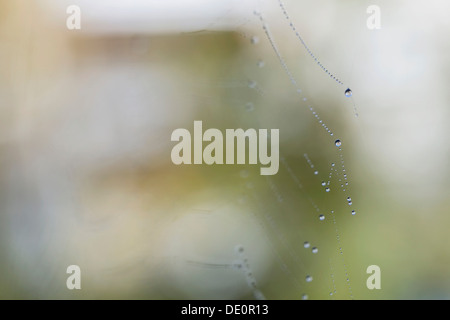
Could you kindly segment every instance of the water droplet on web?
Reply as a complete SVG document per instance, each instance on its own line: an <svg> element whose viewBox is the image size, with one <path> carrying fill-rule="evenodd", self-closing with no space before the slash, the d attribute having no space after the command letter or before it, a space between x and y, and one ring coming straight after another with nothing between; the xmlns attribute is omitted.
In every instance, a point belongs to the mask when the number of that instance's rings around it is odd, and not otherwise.
<svg viewBox="0 0 450 320"><path fill-rule="evenodd" d="M339 233L335 216L334 211L331 211L331 216L333 220L333 225L334 223L335 229L336 239L339 246L339 253L341 257L344 268L344 271L346 275L347 279L346 281L350 296L351 299L353 299L352 286L351 288L350 280L348 276L348 272L346 264L344 260L344 255L343 250L341 244ZM347 199L351 199L349 196Z"/></svg>
<svg viewBox="0 0 450 320"><path fill-rule="evenodd" d="M295 88L298 93L302 92L297 83L292 73L288 67L279 50L270 32L268 27L263 18L262 15L259 15L259 18L262 23L262 27L271 45L273 50L277 56L280 63L288 77L290 81ZM329 128L323 123L317 114L315 114L315 117L319 122L332 137L334 135ZM309 100L305 97L301 100L306 101ZM309 106L309 110L313 111L313 107ZM308 48L307 47L308 53L312 54ZM338 79L335 80L339 83L342 84ZM288 18L287 14L285 12L286 18ZM297 36L300 37L297 32Z"/></svg>
<svg viewBox="0 0 450 320"><path fill-rule="evenodd" d="M312 162L309 158L307 152L306 154L305 152L304 157L306 160L311 169L315 168L314 167L314 164Z"/></svg>
<svg viewBox="0 0 450 320"><path fill-rule="evenodd" d="M278 0L279 5L285 17L288 22L290 27L302 45L314 61L316 61L322 70L334 80L341 85L343 85L343 83L324 66L317 58L313 53L311 49L309 48L304 40L300 34L297 30L289 16L285 7L281 0Z"/></svg>
<svg viewBox="0 0 450 320"><path fill-rule="evenodd" d="M262 28L271 44L273 50L277 56L280 63L284 70L287 74L291 82L294 86L294 90L291 92L295 93L299 100L300 106L307 106L311 112L313 120L316 121L316 125L318 124L320 130L324 129L328 134L336 139L339 134L333 135L330 127L325 124L322 119L320 119L317 112L309 105L310 101L312 101L311 97L306 98L299 87L297 83L293 73L288 68L284 59L282 50L279 50L270 31L268 26L261 15L255 13L262 22ZM326 169L321 168L320 172L321 174L321 178L317 177L314 183L320 182L322 187L325 187L326 192L330 192L330 187L333 187L333 194L338 191L341 192L344 187L348 185L347 176L343 174L345 171L343 157L344 150L341 149L342 143L340 140L334 140L335 145L338 149L338 159L334 160L339 165L337 166L332 162L331 167L328 172L325 171ZM335 81L342 85L341 89L345 89L345 87L341 81L336 77L336 75L323 65L306 45L301 37L295 29L293 23L287 15L287 13L283 6L282 8L284 14L289 21L288 22L290 26L295 32L297 37L302 43L307 51L315 60L320 68L326 73ZM330 225L334 224L335 228L336 235L336 239L339 245L340 245L340 239L337 227L335 218L333 212L330 217L327 212L326 220L330 220ZM305 153L305 158L308 163L311 171L314 175L318 175L319 173L317 169L322 165L318 162L315 164L319 165L315 168L314 165ZM255 89L257 91L259 90L262 83L259 78L253 79L258 82L248 82L248 87ZM304 192L305 191L297 178L289 167L285 167L290 175L299 188ZM260 59L256 60L263 57L256 57L257 59L253 60L253 66L255 69L259 67L260 68L264 66L264 62ZM313 253L318 252L316 247L312 247L312 245L307 241L303 243L304 248L308 248L307 252L302 254L309 253L310 248ZM286 202L278 201L279 205L282 210L288 210L287 206L288 207L291 205L288 201L289 197L286 197ZM317 210L313 212L313 218L317 219L317 216L321 221L325 220L325 216L320 213L325 212ZM283 260L284 257L281 257L280 266L283 271L286 271L287 275L292 277L294 274L289 271L288 273L286 269L288 269ZM283 189L278 190L273 188L271 188L277 199L281 199L281 195L285 196L284 195ZM345 92L345 96L349 98L353 103L352 91L348 88ZM302 291L300 285L300 291L297 291L297 294L301 294L301 299L308 299L308 295ZM281 244L286 246L287 242L285 238L279 235L280 240ZM312 281L312 276L307 275L305 279L307 283ZM311 153L311 157L314 162L318 161L316 158L318 156ZM260 41L259 39L255 39L256 41L252 40L256 37L251 37L251 43L254 44ZM350 297L352 297L351 293L350 280L347 280L347 285L348 283L350 293ZM333 290L327 289L323 294L327 295L328 291L332 294ZM339 250L342 256L344 254L342 248L343 247L339 246ZM332 273L333 287L335 293L334 276ZM347 277L347 268L344 262L344 269ZM244 82L239 82L245 86L247 84ZM258 102L258 112L261 105ZM287 253L291 254L289 247ZM307 104L300 101L303 101L308 101ZM330 138L331 142L333 142L333 138ZM301 277L298 279L293 280L300 280L301 283ZM351 201L348 201L348 204L351 204ZM320 222L321 224L323 225L326 223ZM256 45L253 49L257 49ZM330 194L325 198L329 198ZM321 255L327 251L326 249ZM345 259L342 257L342 262ZM260 72L263 70L256 70ZM250 46L249 42L246 43ZM279 0L279 1L281 5L281 0ZM322 181L323 178L326 181ZM344 196L347 193L343 193ZM343 279L349 279L348 277ZM322 173L324 175L322 178ZM300 241L300 246L302 243ZM302 275L305 276L305 273ZM337 181L339 178L339 182ZM317 281L318 279L314 279ZM349 141L345 142L348 143ZM247 39L248 42L248 36Z"/></svg>
<svg viewBox="0 0 450 320"><path fill-rule="evenodd" d="M248 285L253 288L256 288L257 286L256 280L252 279L249 279L248 281Z"/></svg>
<svg viewBox="0 0 450 320"><path fill-rule="evenodd" d="M356 214L355 210L352 210L351 214L354 215Z"/></svg>
<svg viewBox="0 0 450 320"><path fill-rule="evenodd" d="M232 264L232 268L237 270L241 270L243 267L242 263L240 261L236 261Z"/></svg>
<svg viewBox="0 0 450 320"><path fill-rule="evenodd" d="M352 96L352 92L350 88L347 88L345 91L345 96L347 97L351 97Z"/></svg>
<svg viewBox="0 0 450 320"><path fill-rule="evenodd" d="M347 199L348 205L352 205L352 201L351 197L348 197Z"/></svg>

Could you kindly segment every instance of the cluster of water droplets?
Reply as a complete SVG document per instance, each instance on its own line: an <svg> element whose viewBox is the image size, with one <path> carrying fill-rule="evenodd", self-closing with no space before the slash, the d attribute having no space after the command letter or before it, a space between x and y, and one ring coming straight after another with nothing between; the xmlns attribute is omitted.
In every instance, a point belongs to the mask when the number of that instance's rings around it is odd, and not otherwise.
<svg viewBox="0 0 450 320"><path fill-rule="evenodd" d="M314 245L311 249L311 252L315 254L318 253L318 248L315 246ZM303 245L304 248L310 248L311 246L311 244L307 241L305 241Z"/></svg>
<svg viewBox="0 0 450 320"><path fill-rule="evenodd" d="M336 76L329 71L329 69L324 66L308 46L294 25L282 1L278 0L279 5L285 17L288 22L290 27L297 37L302 45L314 61L328 76L339 84L344 86L344 83ZM344 92L344 95L349 98L351 98L353 94L351 89L347 88ZM358 117L358 113L357 110L356 105L353 99L352 100L353 106L353 110L355 117Z"/></svg>
<svg viewBox="0 0 450 320"><path fill-rule="evenodd" d="M344 83L340 80L327 69L318 59L310 49L307 45L303 38L297 30L288 14L282 1L278 0L279 4L280 7L284 15L288 22L290 27L300 41L303 46L311 57L324 72L328 75L334 80L341 85Z"/></svg>
<svg viewBox="0 0 450 320"><path fill-rule="evenodd" d="M237 255L237 259L232 265L235 270L242 272L245 278L247 284L252 291L253 294L256 300L265 300L265 297L261 290L257 287L257 282L252 269L249 262L247 255L243 246L241 245L235 245L235 254Z"/></svg>
<svg viewBox="0 0 450 320"><path fill-rule="evenodd" d="M297 81L288 67L278 48L277 44L275 42L267 24L266 23L263 17L260 13L256 12L255 11L255 15L257 15L261 21L263 30L266 36L270 43L272 48L276 55L281 65L288 77L291 83L294 87L296 92L302 95L302 91L299 86ZM317 121L327 132L331 136L333 136L333 132L329 128L320 118L316 111L314 110L312 106L308 106L309 109ZM305 102L308 100L307 97L302 96L302 101Z"/></svg>
<svg viewBox="0 0 450 320"><path fill-rule="evenodd" d="M314 165L308 156L307 152L306 154L305 152L304 156L307 162L310 166L311 169L314 169L315 168ZM319 174L318 170L314 170L314 175L318 175Z"/></svg>
<svg viewBox="0 0 450 320"><path fill-rule="evenodd" d="M333 138L334 144L338 151L338 161L331 162L330 169L327 174L320 183L327 193L331 192L331 183L337 182L340 186L342 192L346 192L349 184L345 166L341 140ZM294 88L296 94L300 95L300 100L304 103L308 101L294 76L283 57L265 20L260 12L254 12L262 25L262 29L280 64ZM318 216L319 223L327 224L325 216L310 195L308 195L299 179L284 157L280 154L280 161L283 167L300 191L305 194L311 205ZM269 225L294 261L301 265L301 260L296 250L278 227L272 213L265 211L264 216ZM288 21L289 25L308 53L323 71L339 84L344 85L342 81L333 74L320 62L307 45L294 25L282 1L278 0L283 13ZM344 259L344 254L337 225L335 211L331 210L331 221L334 225L339 254L341 256L345 271L345 277L351 299L353 295L349 275ZM250 288L256 289L256 282L251 271L250 266L245 264L243 246L237 246L236 251L239 257L237 265L241 266ZM281 209L287 205L282 194L271 177L266 176L265 180ZM288 267L283 257L277 252L277 257L281 270L294 279L294 283L300 288L304 288L301 281L297 281L296 276ZM317 123L327 132L330 137L334 137L334 134L321 118L312 105L308 104L307 107ZM254 79L247 82L247 87L255 91L263 98L266 93ZM315 176L319 176L319 171L305 152L304 157ZM336 291L335 275L330 262L332 289L329 296L335 295ZM302 247L309 249L312 254L316 254L320 251L317 246L313 246L306 240ZM344 92L344 96L352 99L353 103L355 116L357 116L356 107L353 100L353 91L348 87ZM260 36L254 35L249 38L252 45L260 44ZM251 113L255 108L253 102L248 102L243 109ZM253 65L258 68L266 67L266 61L259 59ZM304 273L304 282L309 283L313 281L313 275L309 273ZM308 293L302 293L300 297L305 300L309 298ZM353 203L351 197L347 196L347 203L350 207ZM263 296L258 289L255 298ZM355 215L355 209L350 214ZM332 190L339 190L339 186Z"/></svg>

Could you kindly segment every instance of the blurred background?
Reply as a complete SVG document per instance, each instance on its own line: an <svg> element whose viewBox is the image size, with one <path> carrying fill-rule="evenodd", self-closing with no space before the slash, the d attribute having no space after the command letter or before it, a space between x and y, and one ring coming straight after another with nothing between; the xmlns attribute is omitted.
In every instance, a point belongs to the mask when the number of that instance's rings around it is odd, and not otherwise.
<svg viewBox="0 0 450 320"><path fill-rule="evenodd" d="M0 299L426 299L448 299L450 290L450 245L449 150L448 137L450 53L448 12L450 4L443 0L424 1L283 1L291 20L318 60L345 84L336 83L314 62L290 27L277 0L222 1L184 0L156 1L148 0L49 1L0 0ZM174 165L170 159L172 131L180 127L193 131L193 120L203 120L203 128L279 129L281 162L277 176L260 176L259 165ZM256 12L261 13L289 70L303 92L297 93L265 34ZM81 290L67 290L67 266L75 264L81 267ZM366 267L377 264L381 270L381 290L368 290ZM66 25L69 5L80 7L81 29L69 30ZM369 30L367 23L367 6L379 5L381 29ZM348 185L341 187L344 173L331 170L331 162L340 165L344 159ZM354 91L351 100L343 94L348 86ZM342 140L342 152L337 150L334 140ZM331 137L322 127L323 122L335 134ZM330 181L330 193L321 183ZM310 112L311 105L322 123ZM353 102L360 116L354 117Z"/></svg>

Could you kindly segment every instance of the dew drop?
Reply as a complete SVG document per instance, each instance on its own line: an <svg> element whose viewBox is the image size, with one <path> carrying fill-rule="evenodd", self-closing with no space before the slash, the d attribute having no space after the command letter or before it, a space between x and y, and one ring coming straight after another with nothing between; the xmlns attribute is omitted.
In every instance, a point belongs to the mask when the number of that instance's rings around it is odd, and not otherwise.
<svg viewBox="0 0 450 320"><path fill-rule="evenodd" d="M311 282L313 280L312 276L308 275L307 275L305 279L307 283L308 282Z"/></svg>
<svg viewBox="0 0 450 320"><path fill-rule="evenodd" d="M312 253L316 254L317 252L318 254L318 248L317 247L313 247L312 249Z"/></svg>
<svg viewBox="0 0 450 320"><path fill-rule="evenodd" d="M307 294L303 294L302 296L302 300L308 300L308 295Z"/></svg>
<svg viewBox="0 0 450 320"><path fill-rule="evenodd" d="M352 210L351 214L354 215L356 214L355 210Z"/></svg>
<svg viewBox="0 0 450 320"><path fill-rule="evenodd" d="M242 263L240 261L236 261L232 264L232 268L237 270L241 270L243 267Z"/></svg>
<svg viewBox="0 0 450 320"><path fill-rule="evenodd" d="M348 205L352 205L352 201L351 197L348 197L347 199Z"/></svg>
<svg viewBox="0 0 450 320"><path fill-rule="evenodd" d="M349 88L348 87L345 91L345 96L347 97L351 97L352 95L352 90Z"/></svg>
<svg viewBox="0 0 450 320"><path fill-rule="evenodd" d="M328 186L325 190L326 192L330 192L330 188Z"/></svg>
<svg viewBox="0 0 450 320"><path fill-rule="evenodd" d="M326 184L325 180L324 182L323 180L321 183L322 186L325 186Z"/></svg>
<svg viewBox="0 0 450 320"><path fill-rule="evenodd" d="M321 214L320 216L319 214L319 220L323 221L324 219L325 221L325 216Z"/></svg>
<svg viewBox="0 0 450 320"><path fill-rule="evenodd" d="M316 170L315 172L314 170L314 175L318 175L319 172Z"/></svg>
<svg viewBox="0 0 450 320"><path fill-rule="evenodd" d="M303 246L305 247L303 248L309 248L310 247L310 243L306 241L306 243L305 241Z"/></svg>
<svg viewBox="0 0 450 320"><path fill-rule="evenodd" d="M335 140L335 143L336 147L340 147L342 144L342 142L338 139L339 140Z"/></svg>

